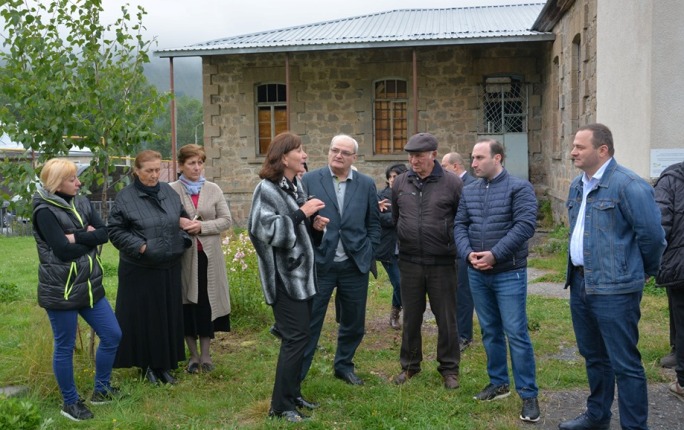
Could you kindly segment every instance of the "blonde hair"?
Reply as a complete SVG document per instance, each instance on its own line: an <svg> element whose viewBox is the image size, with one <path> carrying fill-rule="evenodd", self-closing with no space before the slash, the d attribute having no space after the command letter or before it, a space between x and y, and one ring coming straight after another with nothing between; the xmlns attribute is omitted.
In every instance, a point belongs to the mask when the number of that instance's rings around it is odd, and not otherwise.
<svg viewBox="0 0 684 430"><path fill-rule="evenodd" d="M40 174L40 178L43 188L53 194L66 179L76 176L77 171L77 167L71 160L55 158L46 162L43 166Z"/></svg>

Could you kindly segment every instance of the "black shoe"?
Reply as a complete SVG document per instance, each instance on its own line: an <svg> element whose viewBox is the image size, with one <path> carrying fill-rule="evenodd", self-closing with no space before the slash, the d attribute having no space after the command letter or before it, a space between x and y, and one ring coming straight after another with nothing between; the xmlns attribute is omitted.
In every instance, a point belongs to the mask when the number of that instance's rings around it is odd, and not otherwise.
<svg viewBox="0 0 684 430"><path fill-rule="evenodd" d="M522 410L520 415L520 419L527 422L535 422L539 421L540 417L540 412L537 397L531 398L523 399L523 403Z"/></svg>
<svg viewBox="0 0 684 430"><path fill-rule="evenodd" d="M282 335L281 333L275 325L274 323L269 329L269 332L274 336L277 338L282 340Z"/></svg>
<svg viewBox="0 0 684 430"><path fill-rule="evenodd" d="M94 391L91 397L90 403L94 405L98 405L105 404L109 403L120 398L121 396L120 389L110 386L107 390L103 391Z"/></svg>
<svg viewBox="0 0 684 430"><path fill-rule="evenodd" d="M474 396L474 400L490 401L504 398L510 396L510 390L508 384L504 384L497 386L490 383L484 388L481 392Z"/></svg>
<svg viewBox="0 0 684 430"><path fill-rule="evenodd" d="M342 380L351 385L355 385L359 386L364 384L363 380L362 380L352 371L351 371L344 373L336 371L335 370L334 376L337 378Z"/></svg>
<svg viewBox="0 0 684 430"><path fill-rule="evenodd" d="M270 418L279 418L291 423L296 423L310 420L310 417L302 414L299 411L293 410L290 411L276 412L272 410L268 412Z"/></svg>
<svg viewBox="0 0 684 430"><path fill-rule="evenodd" d="M67 418L73 421L80 421L95 418L91 411L87 408L83 402L83 400L79 398L78 402L68 405L64 404L62 409L60 413Z"/></svg>
<svg viewBox="0 0 684 430"><path fill-rule="evenodd" d="M296 407L301 408L305 408L311 410L318 408L321 405L318 403L309 401L300 396L300 397L295 398L294 404L295 402Z"/></svg>
<svg viewBox="0 0 684 430"><path fill-rule="evenodd" d="M566 421L559 424L559 430L609 430L610 426L610 418L599 422L592 420L585 412L574 419Z"/></svg>
<svg viewBox="0 0 684 430"><path fill-rule="evenodd" d="M161 382L158 375L152 369L148 367L143 373L143 378L147 380L149 382L154 385L159 385Z"/></svg>
<svg viewBox="0 0 684 430"><path fill-rule="evenodd" d="M157 369L153 372L157 375L159 381L160 381L165 384L169 384L174 385L177 383L177 380L170 374L168 370L161 369Z"/></svg>
<svg viewBox="0 0 684 430"><path fill-rule="evenodd" d="M660 359L660 366L664 368L673 369L675 368L677 364L676 353L674 347L669 354L665 356Z"/></svg>
<svg viewBox="0 0 684 430"><path fill-rule="evenodd" d="M469 339L461 338L459 342L459 348L460 352L462 352L466 350L472 343L472 339Z"/></svg>

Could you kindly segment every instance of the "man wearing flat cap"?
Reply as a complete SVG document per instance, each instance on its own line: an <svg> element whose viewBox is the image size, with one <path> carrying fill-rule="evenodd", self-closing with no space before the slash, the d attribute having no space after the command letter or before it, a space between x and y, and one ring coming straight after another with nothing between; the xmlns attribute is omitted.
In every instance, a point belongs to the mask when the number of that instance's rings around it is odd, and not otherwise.
<svg viewBox="0 0 684 430"><path fill-rule="evenodd" d="M445 388L454 389L459 387L458 379L460 356L456 315L457 272L455 263L456 251L453 235L454 220L463 186L461 179L456 175L443 169L437 160L437 140L431 133L420 133L411 137L405 147L411 169L396 178L392 187L392 214L396 227L399 245L399 266L402 284L401 297L404 313L400 360L402 371L393 381L397 385L403 384L421 371L422 345L421 329L427 296L438 327L437 359L439 363L438 370L443 378Z"/></svg>

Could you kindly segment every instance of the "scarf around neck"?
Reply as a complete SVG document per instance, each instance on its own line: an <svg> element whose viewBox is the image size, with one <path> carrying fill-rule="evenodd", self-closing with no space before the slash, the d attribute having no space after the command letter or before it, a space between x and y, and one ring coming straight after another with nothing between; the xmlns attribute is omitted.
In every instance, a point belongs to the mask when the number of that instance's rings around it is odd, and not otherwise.
<svg viewBox="0 0 684 430"><path fill-rule="evenodd" d="M203 176L200 176L199 180L195 182L191 181L182 174L178 180L184 185L186 192L190 195L196 195L200 193L200 191L206 180Z"/></svg>

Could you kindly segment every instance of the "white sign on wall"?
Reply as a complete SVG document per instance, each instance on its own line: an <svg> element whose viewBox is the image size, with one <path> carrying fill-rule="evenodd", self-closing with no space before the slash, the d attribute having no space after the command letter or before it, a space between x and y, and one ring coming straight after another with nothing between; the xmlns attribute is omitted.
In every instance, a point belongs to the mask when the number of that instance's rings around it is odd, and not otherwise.
<svg viewBox="0 0 684 430"><path fill-rule="evenodd" d="M670 149L651 149L651 159L650 176L653 178L658 178L664 169L673 164L684 161L684 148L674 148Z"/></svg>

